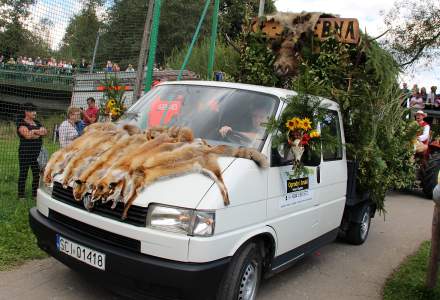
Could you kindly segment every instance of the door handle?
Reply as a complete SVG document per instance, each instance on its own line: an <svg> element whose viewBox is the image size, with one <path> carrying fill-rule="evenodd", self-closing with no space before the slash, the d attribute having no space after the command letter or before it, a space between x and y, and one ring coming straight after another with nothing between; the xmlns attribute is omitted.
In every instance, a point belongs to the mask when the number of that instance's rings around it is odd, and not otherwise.
<svg viewBox="0 0 440 300"><path fill-rule="evenodd" d="M320 181L320 166L317 166L317 182L319 185Z"/></svg>

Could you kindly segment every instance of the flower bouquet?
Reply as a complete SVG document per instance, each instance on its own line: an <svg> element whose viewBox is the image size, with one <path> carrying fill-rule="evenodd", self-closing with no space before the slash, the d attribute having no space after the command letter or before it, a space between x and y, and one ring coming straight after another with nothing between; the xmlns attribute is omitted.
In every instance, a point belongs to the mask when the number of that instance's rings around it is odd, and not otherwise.
<svg viewBox="0 0 440 300"><path fill-rule="evenodd" d="M308 146L312 139L316 139L320 138L320 133L316 130L312 128L312 122L309 118L305 117L306 118L293 117L286 122L285 125L287 129L286 138L289 149L293 156L293 169L298 168L303 170L303 166L301 163L301 159L305 149L305 146Z"/></svg>
<svg viewBox="0 0 440 300"><path fill-rule="evenodd" d="M127 109L125 102L125 97L124 95L126 88L125 86L120 84L119 80L114 76L106 78L102 83L102 85L99 89L103 91L105 101L103 106L101 106L100 111L102 115L106 116L106 119L110 121L117 121L123 114Z"/></svg>

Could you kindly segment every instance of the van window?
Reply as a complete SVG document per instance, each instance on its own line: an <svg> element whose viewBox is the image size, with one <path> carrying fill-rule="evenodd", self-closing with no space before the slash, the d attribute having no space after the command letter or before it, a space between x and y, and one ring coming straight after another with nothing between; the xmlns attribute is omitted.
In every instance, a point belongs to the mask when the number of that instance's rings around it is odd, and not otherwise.
<svg viewBox="0 0 440 300"><path fill-rule="evenodd" d="M323 160L326 161L337 160L341 160L343 156L342 142L341 135L340 124L338 115L337 111L328 110L327 115L321 124L321 132L328 135L333 138L336 143L337 144L327 147L324 144L322 148L323 156Z"/></svg>

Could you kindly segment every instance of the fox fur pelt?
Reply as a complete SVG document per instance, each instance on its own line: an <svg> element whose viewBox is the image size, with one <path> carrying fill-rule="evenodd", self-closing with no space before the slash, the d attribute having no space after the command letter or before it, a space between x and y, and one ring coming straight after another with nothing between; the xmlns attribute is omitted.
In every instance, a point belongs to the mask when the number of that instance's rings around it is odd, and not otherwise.
<svg viewBox="0 0 440 300"><path fill-rule="evenodd" d="M225 205L229 205L229 196L223 180L220 167L216 159L220 156L229 156L250 159L254 161L261 167L269 167L266 157L257 150L249 148L236 148L225 145L211 146L204 141L199 139L195 140L192 132L189 128L175 126L170 128L157 127L149 128L143 133L139 128L129 125L119 128L110 123L97 123L87 127L85 133L70 144L53 154L48 163L45 170L43 180L48 185L52 183L56 175L62 174L62 183L64 187L73 186L73 195L76 201L81 201L86 194L91 194L91 203L98 201L106 202L112 200L114 209L118 202L123 202L125 206L123 212L122 219L126 219L128 210L141 191L156 181L165 178L191 173L200 173L209 177L219 186Z"/></svg>

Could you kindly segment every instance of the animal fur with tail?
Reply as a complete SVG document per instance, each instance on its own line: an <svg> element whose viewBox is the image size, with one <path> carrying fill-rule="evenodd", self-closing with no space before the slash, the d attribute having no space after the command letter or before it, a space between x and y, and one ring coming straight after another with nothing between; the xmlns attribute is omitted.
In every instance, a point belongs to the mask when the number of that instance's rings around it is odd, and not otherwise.
<svg viewBox="0 0 440 300"><path fill-rule="evenodd" d="M63 186L72 185L75 200L80 201L87 193L91 193L91 201L113 202L112 208L120 202L125 203L122 218L126 218L130 207L138 195L150 185L159 180L191 173L199 173L209 177L218 185L225 205L229 205L230 201L217 159L221 156L227 156L250 159L254 161L261 167L269 167L266 157L257 150L250 148L236 148L226 145L210 146L204 140L194 139L191 129L183 127L173 127L169 128L155 127L148 129L143 134L138 128L131 126L126 126L119 128L108 123L98 123L88 127L86 132L68 146L61 149L52 156L47 165L44 176L45 183L49 185L57 174L63 174Z"/></svg>

